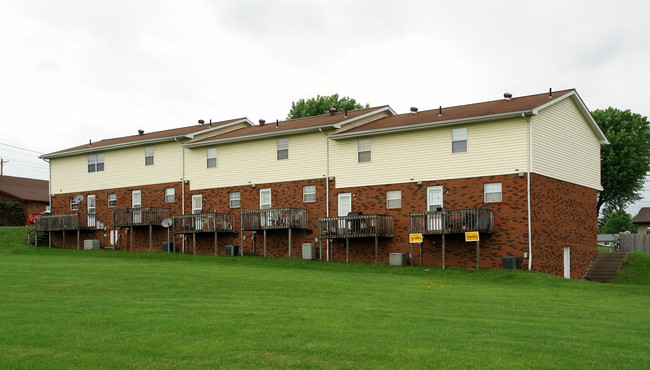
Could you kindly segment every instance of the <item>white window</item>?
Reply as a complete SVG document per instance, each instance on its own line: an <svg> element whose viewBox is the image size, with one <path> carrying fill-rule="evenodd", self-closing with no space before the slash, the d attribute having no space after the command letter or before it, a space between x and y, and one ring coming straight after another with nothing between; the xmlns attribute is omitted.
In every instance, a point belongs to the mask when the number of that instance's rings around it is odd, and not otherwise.
<svg viewBox="0 0 650 370"><path fill-rule="evenodd" d="M104 154L97 154L95 155L89 155L88 158L88 171L89 173L93 172L97 172L104 171Z"/></svg>
<svg viewBox="0 0 650 370"><path fill-rule="evenodd" d="M208 148L206 151L207 164L207 168L216 168L217 166L217 149L215 148Z"/></svg>
<svg viewBox="0 0 650 370"><path fill-rule="evenodd" d="M401 190L394 190L392 191L388 191L386 192L387 202L387 208L401 208Z"/></svg>
<svg viewBox="0 0 650 370"><path fill-rule="evenodd" d="M148 166L153 165L154 163L154 147L152 146L148 146L150 147L145 147L145 165Z"/></svg>
<svg viewBox="0 0 650 370"><path fill-rule="evenodd" d="M308 185L310 186L303 186L303 202L315 202L316 200L316 186L312 185Z"/></svg>
<svg viewBox="0 0 650 370"><path fill-rule="evenodd" d="M271 190L270 188L266 188L264 189L260 189L260 209L270 209L271 207Z"/></svg>
<svg viewBox="0 0 650 370"><path fill-rule="evenodd" d="M173 188L166 188L165 191L165 202L170 203L174 202L175 200L175 189Z"/></svg>
<svg viewBox="0 0 650 370"><path fill-rule="evenodd" d="M277 160L283 160L288 159L288 138L284 138L286 139L278 139L277 142Z"/></svg>
<svg viewBox="0 0 650 370"><path fill-rule="evenodd" d="M116 207L117 205L117 195L113 193L114 194L108 194L108 207Z"/></svg>
<svg viewBox="0 0 650 370"><path fill-rule="evenodd" d="M371 162L371 139L364 139L362 140L358 140L358 163Z"/></svg>
<svg viewBox="0 0 650 370"><path fill-rule="evenodd" d="M502 202L502 183L485 183L484 186L484 202Z"/></svg>
<svg viewBox="0 0 650 370"><path fill-rule="evenodd" d="M192 214L198 214L202 213L202 196L203 195L199 194L197 195L193 195L192 198Z"/></svg>
<svg viewBox="0 0 650 370"><path fill-rule="evenodd" d="M231 192L229 195L229 200L230 208L239 208L241 203L240 202L240 192Z"/></svg>
<svg viewBox="0 0 650 370"><path fill-rule="evenodd" d="M451 131L452 153L460 153L467 152L467 128L459 128L453 129Z"/></svg>
<svg viewBox="0 0 650 370"><path fill-rule="evenodd" d="M75 200L74 198L70 198L70 210L78 210L78 204Z"/></svg>

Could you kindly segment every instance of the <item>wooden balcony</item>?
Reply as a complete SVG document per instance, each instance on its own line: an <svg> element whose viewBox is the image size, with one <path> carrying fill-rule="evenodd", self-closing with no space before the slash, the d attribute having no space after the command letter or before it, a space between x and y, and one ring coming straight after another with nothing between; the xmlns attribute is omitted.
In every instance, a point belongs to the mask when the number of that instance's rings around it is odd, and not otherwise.
<svg viewBox="0 0 650 370"><path fill-rule="evenodd" d="M79 213L74 213L72 214L46 215L39 216L35 218L35 230L38 232L60 231L69 230L92 230L96 229L97 220L95 214Z"/></svg>
<svg viewBox="0 0 650 370"><path fill-rule="evenodd" d="M308 225L308 213L306 209L292 208L279 208L275 209L249 210L240 212L241 220L241 230L260 230L283 229L307 229Z"/></svg>
<svg viewBox="0 0 650 370"><path fill-rule="evenodd" d="M478 208L476 209L468 209L443 211L413 212L409 213L410 233L429 235L436 234L461 234L470 231L477 231L480 233L493 233L494 222L493 211Z"/></svg>
<svg viewBox="0 0 650 370"><path fill-rule="evenodd" d="M223 232L234 232L234 214L214 213L201 213L197 214L173 216L173 222L172 227L174 233L200 233Z"/></svg>
<svg viewBox="0 0 650 370"><path fill-rule="evenodd" d="M133 208L118 210L114 210L112 214L113 223L113 227L150 226L161 226L161 224L164 219L169 217L169 209L163 208L143 207L145 208Z"/></svg>
<svg viewBox="0 0 650 370"><path fill-rule="evenodd" d="M352 216L326 217L318 219L319 237L323 239L355 238L378 237L394 237L394 221L392 216L382 215L356 215Z"/></svg>

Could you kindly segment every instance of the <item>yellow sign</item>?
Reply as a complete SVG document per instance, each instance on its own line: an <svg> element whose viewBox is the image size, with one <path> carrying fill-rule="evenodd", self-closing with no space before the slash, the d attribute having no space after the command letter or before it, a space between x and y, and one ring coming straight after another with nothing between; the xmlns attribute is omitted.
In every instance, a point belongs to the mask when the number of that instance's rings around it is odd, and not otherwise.
<svg viewBox="0 0 650 370"><path fill-rule="evenodd" d="M423 241L423 235L421 234L409 234L409 237L410 243L422 243Z"/></svg>
<svg viewBox="0 0 650 370"><path fill-rule="evenodd" d="M465 238L466 242L470 242L479 241L479 232L475 231L473 232L465 232Z"/></svg>

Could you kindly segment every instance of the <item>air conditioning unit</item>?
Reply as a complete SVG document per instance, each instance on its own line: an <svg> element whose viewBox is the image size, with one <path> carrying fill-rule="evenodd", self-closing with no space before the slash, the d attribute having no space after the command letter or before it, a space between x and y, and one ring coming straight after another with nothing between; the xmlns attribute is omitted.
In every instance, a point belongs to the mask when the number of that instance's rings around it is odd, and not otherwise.
<svg viewBox="0 0 650 370"><path fill-rule="evenodd" d="M98 250L100 249L99 240L95 239L91 240L84 240L84 250L91 250L95 249Z"/></svg>
<svg viewBox="0 0 650 370"><path fill-rule="evenodd" d="M175 251L173 242L162 242L162 251L165 252L173 252Z"/></svg>
<svg viewBox="0 0 650 370"><path fill-rule="evenodd" d="M389 262L390 266L406 266L407 262L407 255L404 253L390 253Z"/></svg>
<svg viewBox="0 0 650 370"><path fill-rule="evenodd" d="M518 256L506 256L502 257L502 268L505 270L519 270L520 268L520 257Z"/></svg>
<svg viewBox="0 0 650 370"><path fill-rule="evenodd" d="M302 244L302 258L305 260L312 260L316 259L315 247L315 243L304 243L306 244Z"/></svg>
<svg viewBox="0 0 650 370"><path fill-rule="evenodd" d="M234 245L226 245L225 248L225 255L228 256L238 256L239 254L239 250L238 246Z"/></svg>

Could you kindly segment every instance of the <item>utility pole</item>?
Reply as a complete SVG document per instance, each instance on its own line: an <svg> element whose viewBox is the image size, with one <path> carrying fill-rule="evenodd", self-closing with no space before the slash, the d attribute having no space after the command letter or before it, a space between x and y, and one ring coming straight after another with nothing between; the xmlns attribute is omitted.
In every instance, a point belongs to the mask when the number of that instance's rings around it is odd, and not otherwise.
<svg viewBox="0 0 650 370"><path fill-rule="evenodd" d="M0 158L0 176L3 176L3 171L4 165L5 163L9 163L9 161L7 161L2 158Z"/></svg>

